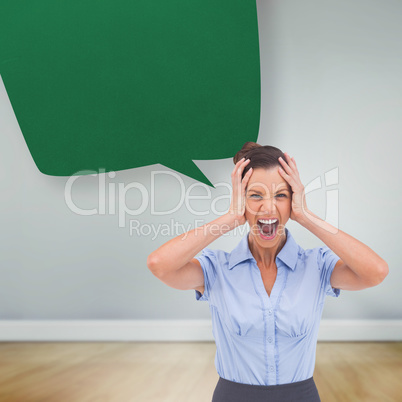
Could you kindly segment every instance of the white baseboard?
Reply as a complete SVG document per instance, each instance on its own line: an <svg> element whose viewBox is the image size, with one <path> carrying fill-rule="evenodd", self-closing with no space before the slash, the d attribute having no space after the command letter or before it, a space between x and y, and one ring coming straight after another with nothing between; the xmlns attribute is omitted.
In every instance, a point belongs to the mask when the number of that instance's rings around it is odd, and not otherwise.
<svg viewBox="0 0 402 402"><path fill-rule="evenodd" d="M211 320L64 320L0 320L0 341L7 341L11 342L22 341L111 341L213 341ZM318 341L402 341L402 320L321 320Z"/></svg>
<svg viewBox="0 0 402 402"><path fill-rule="evenodd" d="M402 320L322 320L320 326L318 337L318 341L402 341Z"/></svg>

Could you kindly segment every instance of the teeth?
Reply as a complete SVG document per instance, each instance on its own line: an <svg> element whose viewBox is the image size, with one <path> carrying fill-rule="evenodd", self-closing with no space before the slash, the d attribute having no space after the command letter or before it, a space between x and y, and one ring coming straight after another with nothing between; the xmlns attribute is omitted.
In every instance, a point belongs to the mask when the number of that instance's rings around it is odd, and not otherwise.
<svg viewBox="0 0 402 402"><path fill-rule="evenodd" d="M272 224L278 221L278 219L272 219L266 220L260 219L259 222L266 224Z"/></svg>

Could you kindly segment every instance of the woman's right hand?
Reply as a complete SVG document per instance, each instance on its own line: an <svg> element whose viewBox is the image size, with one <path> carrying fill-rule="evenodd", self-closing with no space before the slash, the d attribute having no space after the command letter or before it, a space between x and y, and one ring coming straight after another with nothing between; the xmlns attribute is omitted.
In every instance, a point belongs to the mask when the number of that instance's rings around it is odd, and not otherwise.
<svg viewBox="0 0 402 402"><path fill-rule="evenodd" d="M235 226L239 226L245 224L246 220L245 213L245 189L252 173L252 168L250 168L243 178L243 180L241 179L243 171L245 167L250 161L250 159L245 160L243 158L237 162L231 175L232 181L232 189L233 189L231 202L229 210L227 214L234 220Z"/></svg>

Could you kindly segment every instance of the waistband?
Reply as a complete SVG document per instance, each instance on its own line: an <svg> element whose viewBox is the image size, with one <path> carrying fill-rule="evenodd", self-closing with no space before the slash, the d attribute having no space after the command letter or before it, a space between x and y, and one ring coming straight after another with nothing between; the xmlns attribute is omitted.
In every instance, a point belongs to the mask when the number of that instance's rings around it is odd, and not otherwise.
<svg viewBox="0 0 402 402"><path fill-rule="evenodd" d="M315 384L313 377L311 377L305 380L290 383L274 385L262 385L248 384L231 381L226 379L222 377L219 377L219 381L221 381L232 387L247 388L259 389L264 390L273 390L286 389L301 388L305 387L306 385Z"/></svg>
<svg viewBox="0 0 402 402"><path fill-rule="evenodd" d="M313 377L300 381L291 383L274 385L259 385L239 383L219 377L213 396L212 402L247 402L251 401L256 402L321 402Z"/></svg>

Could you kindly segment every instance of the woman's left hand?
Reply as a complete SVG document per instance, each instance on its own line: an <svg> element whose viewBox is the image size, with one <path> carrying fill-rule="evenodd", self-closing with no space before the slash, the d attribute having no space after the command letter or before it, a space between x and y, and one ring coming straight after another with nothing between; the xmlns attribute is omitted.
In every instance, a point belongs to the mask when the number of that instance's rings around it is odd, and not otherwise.
<svg viewBox="0 0 402 402"><path fill-rule="evenodd" d="M291 187L293 192L292 196L292 200L291 213L290 218L293 220L298 221L302 219L307 211L308 211L306 203L305 194L305 189L300 179L295 160L292 156L292 159L285 151L285 155L287 160L285 162L280 156L279 161L283 168L278 168L280 175L288 182Z"/></svg>

